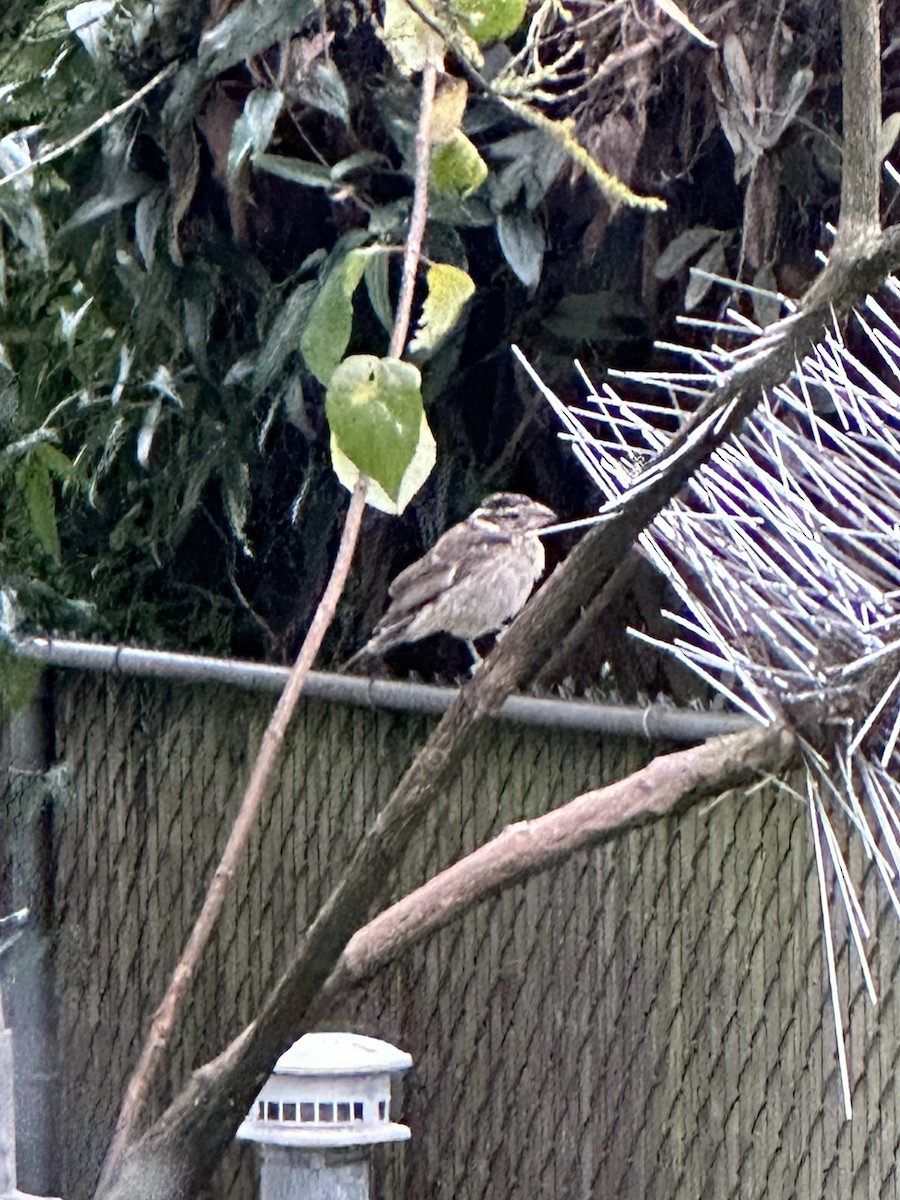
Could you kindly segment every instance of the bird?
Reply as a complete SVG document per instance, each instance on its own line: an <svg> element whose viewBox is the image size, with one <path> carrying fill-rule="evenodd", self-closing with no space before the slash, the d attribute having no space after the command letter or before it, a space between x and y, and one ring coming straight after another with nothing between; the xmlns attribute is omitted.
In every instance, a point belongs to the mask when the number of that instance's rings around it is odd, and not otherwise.
<svg viewBox="0 0 900 1200"><path fill-rule="evenodd" d="M545 566L545 554L537 532L558 520L555 511L522 493L500 492L487 496L469 517L448 529L429 551L398 574L389 587L390 604L367 642L344 666L344 671L362 661L379 657L400 644L414 642L438 633L450 634L468 643L475 667L481 661L473 643L476 638L498 631L522 609Z"/></svg>

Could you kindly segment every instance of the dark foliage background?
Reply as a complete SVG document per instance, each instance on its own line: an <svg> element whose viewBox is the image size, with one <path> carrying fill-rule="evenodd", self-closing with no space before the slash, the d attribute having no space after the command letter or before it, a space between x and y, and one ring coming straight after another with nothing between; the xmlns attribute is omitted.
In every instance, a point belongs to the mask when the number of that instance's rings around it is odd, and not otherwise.
<svg viewBox="0 0 900 1200"><path fill-rule="evenodd" d="M18 1L0 15L0 147L6 172L84 128L169 62L180 66L139 105L51 164L1 189L0 450L0 573L36 626L155 645L282 660L294 651L319 597L337 540L346 494L332 474L321 389L299 351L300 337L322 280L352 246L402 246L409 215L418 88L398 71L380 31L383 13L338 2L292 26L274 4L271 32L212 60L198 34L241 16L242 6L150 8L131 0L74 35L60 6ZM489 170L472 196L432 195L425 256L466 268L478 288L460 324L422 366L428 415L438 444L438 466L403 519L368 513L357 570L326 651L334 662L346 657L378 617L390 577L491 489L514 486L578 517L596 504L542 402L515 369L508 346L517 341L560 395L580 399L573 357L598 381L611 368L651 365L654 339L674 338L679 313L714 314L734 298L688 277L691 264L799 294L814 273L826 222L836 214L840 156L840 39L835 5L695 3L682 8L719 50L709 49L647 1L549 10L532 41L532 106L558 121L568 118L593 158L639 193L664 197L667 211L651 215L611 202L555 142L472 85L463 125ZM355 295L350 352L387 353L385 322L396 294L400 255L384 254ZM251 96L282 94L268 149L305 181L291 181L234 155ZM621 693L677 691L683 684L645 651L618 649L615 682ZM661 587L642 569L621 618L654 630ZM574 674L576 684L594 680L620 638L607 628ZM496 73L526 42L525 27L487 52L483 74ZM884 94L888 116L896 97L895 46L887 41ZM436 661L433 646L394 661L401 671ZM446 673L461 667L447 646L437 657ZM895 4L886 4L882 23L891 30ZM451 53L450 74L466 74Z"/></svg>

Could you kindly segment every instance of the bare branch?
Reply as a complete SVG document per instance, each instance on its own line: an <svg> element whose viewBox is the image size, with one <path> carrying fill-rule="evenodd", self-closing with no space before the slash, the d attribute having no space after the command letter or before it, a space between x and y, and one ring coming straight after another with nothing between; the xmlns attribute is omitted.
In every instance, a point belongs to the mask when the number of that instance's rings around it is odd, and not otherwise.
<svg viewBox="0 0 900 1200"><path fill-rule="evenodd" d="M841 200L839 238L873 235L880 229L879 208L880 183L879 138L881 123L881 71L879 5L878 0L842 0L842 56L843 122Z"/></svg>
<svg viewBox="0 0 900 1200"><path fill-rule="evenodd" d="M123 1152L133 1137L203 954L220 915L258 813L270 789L287 730L305 682L335 612L352 563L365 506L366 484L361 478L351 497L332 573L281 696L266 729L241 805L199 914L161 1002L155 1014L141 1054L128 1084L98 1187L101 1192L117 1171Z"/></svg>
<svg viewBox="0 0 900 1200"><path fill-rule="evenodd" d="M437 67L430 57L423 68L418 121L415 143L416 153L414 196L409 229L404 251L402 280L390 345L390 355L400 359L405 348L409 328L414 290L427 218L431 148L431 120L437 81Z"/></svg>
<svg viewBox="0 0 900 1200"><path fill-rule="evenodd" d="M278 704L266 730L241 806L201 911L153 1021L140 1058L130 1081L96 1192L98 1196L127 1194L134 1183L133 1166L123 1161L134 1140L138 1122L205 947L217 921L258 812L268 792L286 732L304 684L334 613L352 563L366 501L367 481L362 475L352 494L332 574ZM413 206L404 257L403 277L391 340L391 355L401 356L408 334L413 295L427 218L430 150L430 125L437 78L436 64L429 60L424 68L416 144L417 157ZM265 1048L243 1043L245 1069L260 1080L279 1051L267 1055ZM218 1146L233 1133L233 1126L211 1111L204 1114L211 1123ZM286 1014L279 1010L271 1026L263 1026L269 1034L268 1045L283 1035ZM328 952L323 973L312 975L317 987L325 980L336 955ZM145 1188L146 1164L136 1167ZM182 1184L174 1182L172 1194L180 1194ZM183 1161L182 1168L189 1172L195 1164ZM229 1098L230 1117L236 1111Z"/></svg>
<svg viewBox="0 0 900 1200"><path fill-rule="evenodd" d="M367 978L418 941L441 928L484 899L558 863L576 851L592 846L638 823L670 814L700 800L746 784L761 774L782 772L793 754L794 738L784 728L757 728L711 740L696 747L655 758L648 766L613 784L587 792L546 815L509 826L496 837L378 915L352 937L315 1006L321 1011L344 987Z"/></svg>

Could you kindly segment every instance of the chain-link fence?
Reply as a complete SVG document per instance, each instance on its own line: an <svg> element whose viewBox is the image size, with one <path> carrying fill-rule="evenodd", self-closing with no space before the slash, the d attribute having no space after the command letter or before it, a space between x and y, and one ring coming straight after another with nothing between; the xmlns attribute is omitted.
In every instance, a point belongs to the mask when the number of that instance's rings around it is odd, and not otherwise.
<svg viewBox="0 0 900 1200"><path fill-rule="evenodd" d="M894 1070L898 1053L900 940L893 912L881 907L870 872L863 892L876 921L874 967L882 1004L871 1009L842 937L837 967L848 1010L854 1117L843 1123L831 1012L824 977L817 886L803 808L783 796L759 791L626 833L484 903L421 944L345 1000L331 1024L386 1038L413 1053L415 1065L401 1087L399 1118L412 1125L413 1141L380 1154L379 1191L392 1200L633 1197L639 1198L894 1197L900 1091ZM225 838L272 702L236 691L63 674L56 683L56 754L71 772L65 801L56 801L53 826L54 953L61 1088L55 1106L56 1190L69 1198L90 1193L143 1030L174 966ZM428 720L308 702L292 726L279 785L262 816L183 1021L162 1106L191 1069L214 1054L250 1019L373 816L427 734ZM620 740L504 726L485 729L441 806L433 811L396 871L391 890L398 896L502 828L643 765L653 748ZM253 1193L252 1154L236 1148L209 1184L211 1196L247 1200Z"/></svg>

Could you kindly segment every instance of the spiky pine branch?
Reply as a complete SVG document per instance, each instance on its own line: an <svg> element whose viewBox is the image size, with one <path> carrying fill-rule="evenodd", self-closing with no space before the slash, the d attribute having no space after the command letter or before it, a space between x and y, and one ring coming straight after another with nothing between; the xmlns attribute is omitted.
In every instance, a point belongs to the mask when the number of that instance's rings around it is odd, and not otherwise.
<svg viewBox="0 0 900 1200"><path fill-rule="evenodd" d="M824 921L829 922L829 891L837 890L870 994L876 996L864 946L870 930L834 824L841 817L859 838L899 916L900 859L900 497L900 325L890 311L900 306L900 284L891 277L879 299L869 298L855 317L863 348L855 353L836 326L798 363L786 382L773 388L741 427L694 473L684 489L640 535L640 545L681 599L669 643L637 635L674 655L736 706L763 723L786 725L797 734L819 875ZM626 376L633 385L665 391L659 402L624 398L608 386L590 390L586 407L570 409L552 400L580 463L612 506L622 502L648 475L644 462L663 463L688 410L704 405L728 377L750 365L772 334L733 312L712 330L721 341L710 350L669 347L691 359L691 370ZM849 1075L843 1045L831 928L825 939L835 1011L845 1108L850 1109Z"/></svg>

